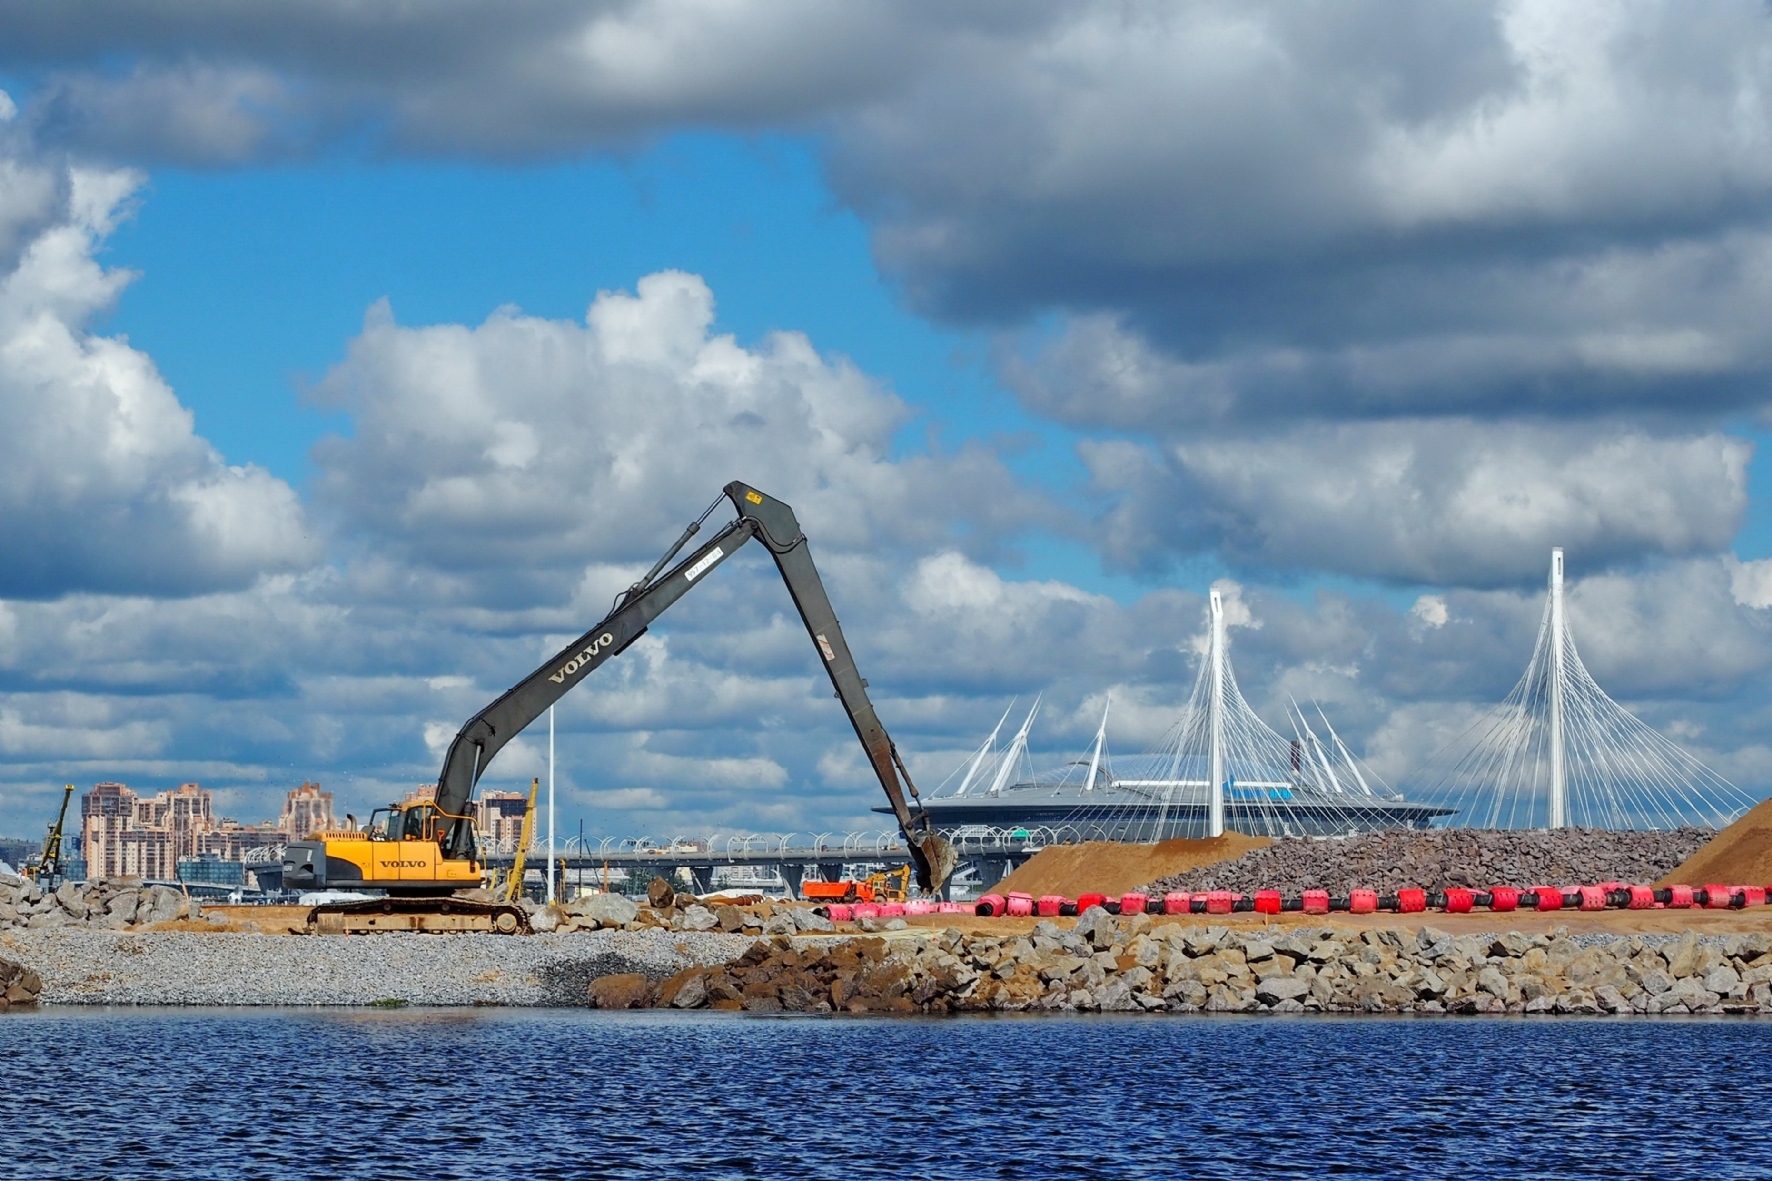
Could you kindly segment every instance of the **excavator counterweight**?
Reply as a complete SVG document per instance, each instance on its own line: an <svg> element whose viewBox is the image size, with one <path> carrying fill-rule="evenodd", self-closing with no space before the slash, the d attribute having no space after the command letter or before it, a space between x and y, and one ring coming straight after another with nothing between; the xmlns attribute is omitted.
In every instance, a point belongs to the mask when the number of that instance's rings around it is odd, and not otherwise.
<svg viewBox="0 0 1772 1181"><path fill-rule="evenodd" d="M824 668L899 822L919 885L926 891L937 891L954 869L955 852L934 828L898 752L873 707L792 508L745 484L733 481L721 494L736 509L736 518L671 566L719 503L718 498L641 579L619 596L609 615L467 721L448 748L433 799L380 813L363 834L322 834L322 839L291 843L285 857L285 886L306 889L378 889L393 895L446 895L479 877L478 852L470 813L475 787L498 752L584 678L637 640L659 615L751 539L759 540L772 556Z"/></svg>

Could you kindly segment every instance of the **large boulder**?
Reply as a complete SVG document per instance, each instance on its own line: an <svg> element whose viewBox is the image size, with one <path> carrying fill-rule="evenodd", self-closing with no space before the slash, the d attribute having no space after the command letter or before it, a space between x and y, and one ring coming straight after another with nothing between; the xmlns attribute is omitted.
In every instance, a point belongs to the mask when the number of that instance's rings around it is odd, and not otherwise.
<svg viewBox="0 0 1772 1181"><path fill-rule="evenodd" d="M819 933L835 931L835 925L828 919L809 907L795 907L787 911L799 932Z"/></svg>
<svg viewBox="0 0 1772 1181"><path fill-rule="evenodd" d="M1291 976L1272 976L1257 984L1256 993L1259 1000L1270 1003L1277 1003L1288 1000L1300 1000L1310 993L1310 982Z"/></svg>
<svg viewBox="0 0 1772 1181"><path fill-rule="evenodd" d="M131 923L138 909L140 900L140 891L136 889L124 889L111 897L106 905L104 915L96 919L97 925L109 929L122 929Z"/></svg>
<svg viewBox="0 0 1772 1181"><path fill-rule="evenodd" d="M72 881L65 881L54 893L55 902L75 920L83 922L90 916L91 910L81 885Z"/></svg>
<svg viewBox="0 0 1772 1181"><path fill-rule="evenodd" d="M149 925L173 920L179 917L186 901L181 892L165 885L149 886L141 895L134 921L138 925Z"/></svg>
<svg viewBox="0 0 1772 1181"><path fill-rule="evenodd" d="M10 1007L35 1004L42 989L42 981L34 970L9 960L0 958L0 1011Z"/></svg>
<svg viewBox="0 0 1772 1181"><path fill-rule="evenodd" d="M1090 906L1081 915L1074 929L1078 936L1089 941L1097 949L1106 948L1113 943L1118 933L1114 918L1101 906Z"/></svg>
<svg viewBox="0 0 1772 1181"><path fill-rule="evenodd" d="M623 973L604 976L592 981L589 987L589 997L594 1007L601 1009L626 1009L644 1007L650 1004L653 996L652 984L645 976L635 973Z"/></svg>
<svg viewBox="0 0 1772 1181"><path fill-rule="evenodd" d="M720 920L714 912L701 905L691 905L684 911L679 924L685 929L693 931L703 931L710 930L720 925Z"/></svg>
<svg viewBox="0 0 1772 1181"><path fill-rule="evenodd" d="M593 893L574 899L564 907L566 913L576 918L594 920L600 927L620 927L635 920L640 909L633 901L620 894L612 893Z"/></svg>

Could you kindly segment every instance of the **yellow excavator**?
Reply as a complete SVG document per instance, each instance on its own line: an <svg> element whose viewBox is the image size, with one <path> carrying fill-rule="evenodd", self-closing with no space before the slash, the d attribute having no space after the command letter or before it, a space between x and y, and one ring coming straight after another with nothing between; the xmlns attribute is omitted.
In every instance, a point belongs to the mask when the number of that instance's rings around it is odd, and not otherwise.
<svg viewBox="0 0 1772 1181"><path fill-rule="evenodd" d="M722 489L737 517L674 566L670 565L721 503L718 497L639 581L618 596L611 614L469 720L457 734L445 756L434 799L376 810L367 829L325 833L287 845L283 861L284 887L303 890L381 891L383 896L362 901L325 903L309 912L309 930L350 932L390 929L523 931L527 923L515 902L459 896L479 886L482 872L470 810L475 787L498 752L581 680L643 635L653 620L747 542L758 539L772 555L825 670L899 822L919 884L926 892L938 889L955 867L955 851L935 830L893 742L875 712L791 507L736 480Z"/></svg>

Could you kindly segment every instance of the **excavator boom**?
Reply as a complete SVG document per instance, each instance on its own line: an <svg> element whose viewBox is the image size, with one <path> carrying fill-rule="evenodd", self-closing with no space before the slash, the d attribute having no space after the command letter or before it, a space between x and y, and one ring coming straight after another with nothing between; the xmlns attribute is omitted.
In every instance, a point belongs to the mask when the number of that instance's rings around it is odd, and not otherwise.
<svg viewBox="0 0 1772 1181"><path fill-rule="evenodd" d="M892 806L905 838L921 887L937 890L955 866L952 848L935 831L895 747L874 710L791 507L742 483L733 481L722 492L737 510L737 518L667 571L663 570L701 526L696 521L643 579L625 592L609 615L473 717L461 728L448 750L439 779L435 806L444 816L454 818L443 843L446 858L474 857L472 826L466 818L474 789L490 762L505 745L594 670L632 644L664 610L754 537L770 551L841 703Z"/></svg>

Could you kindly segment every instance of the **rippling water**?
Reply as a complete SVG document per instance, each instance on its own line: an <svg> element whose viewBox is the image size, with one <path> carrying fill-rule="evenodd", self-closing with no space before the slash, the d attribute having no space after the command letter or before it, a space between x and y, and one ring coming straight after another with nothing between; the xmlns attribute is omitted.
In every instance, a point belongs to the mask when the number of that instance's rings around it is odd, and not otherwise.
<svg viewBox="0 0 1772 1181"><path fill-rule="evenodd" d="M568 1011L55 1010L0 1017L0 1058L7 1084L0 1152L7 1176L98 1178L582 1178L586 1177L867 1178L1422 1177L1772 1178L1772 1107L1765 1086L1772 1055L1772 1021L1248 1018L827 1019Z"/></svg>

